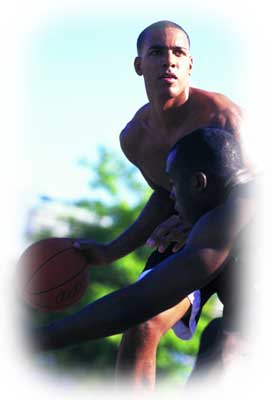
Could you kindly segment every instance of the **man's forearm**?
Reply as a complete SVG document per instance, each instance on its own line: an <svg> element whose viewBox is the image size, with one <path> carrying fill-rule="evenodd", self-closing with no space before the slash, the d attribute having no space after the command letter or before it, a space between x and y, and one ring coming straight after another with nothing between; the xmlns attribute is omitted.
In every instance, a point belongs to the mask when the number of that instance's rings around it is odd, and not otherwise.
<svg viewBox="0 0 273 400"><path fill-rule="evenodd" d="M168 192L163 191L161 192L154 192L136 220L132 225L117 238L107 245L108 251L111 256L111 261L116 260L128 254L144 244L156 227L175 212L173 202L170 198Z"/></svg>
<svg viewBox="0 0 273 400"><path fill-rule="evenodd" d="M125 288L121 289L106 296L87 306L80 312L71 316L55 322L48 327L38 329L33 336L38 348L44 350L56 349L103 337L112 335L123 332L132 326L149 319L161 312L173 306L179 302L187 295L195 289L204 285L213 278L215 272L221 263L215 263L213 271L207 268L205 263L195 256L189 255L182 253L174 255L171 260L169 259L164 261L155 269L140 281Z"/></svg>

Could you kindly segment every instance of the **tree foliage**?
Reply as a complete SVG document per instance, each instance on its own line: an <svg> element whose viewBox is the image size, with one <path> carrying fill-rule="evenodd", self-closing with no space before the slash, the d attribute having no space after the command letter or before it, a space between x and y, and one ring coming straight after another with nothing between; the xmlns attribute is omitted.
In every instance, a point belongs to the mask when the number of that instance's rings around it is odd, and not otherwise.
<svg viewBox="0 0 273 400"><path fill-rule="evenodd" d="M90 216L87 222L77 219L77 213L71 212L61 216L56 216L56 224L66 222L70 238L91 238L104 243L110 241L116 237L133 222L147 201L151 191L140 177L137 169L121 160L118 156L104 148L100 148L98 163L91 163L85 160L82 165L90 170L92 178L89 185L90 189L90 198L80 199L73 203L75 210L85 210ZM147 258L151 251L147 248L143 247L110 265L101 267L95 266L90 267L90 284L84 296L78 304L71 307L64 312L52 313L44 313L30 309L28 311L37 325L45 324L81 309L85 305L111 292L135 281L144 267ZM104 375L108 372L109 376L113 376L116 356L121 334L87 343L50 353L50 369L64 371L71 376L78 372L88 377ZM204 309L196 333L192 339L188 341L179 340L171 330L163 337L160 343L157 356L157 367L158 375L163 379L178 379L181 383L191 367L185 357L186 354L191 361L198 350L200 333L210 320L213 300ZM56 236L53 231L42 230L37 226L31 238L32 241L51 236ZM47 365L48 357L44 360Z"/></svg>

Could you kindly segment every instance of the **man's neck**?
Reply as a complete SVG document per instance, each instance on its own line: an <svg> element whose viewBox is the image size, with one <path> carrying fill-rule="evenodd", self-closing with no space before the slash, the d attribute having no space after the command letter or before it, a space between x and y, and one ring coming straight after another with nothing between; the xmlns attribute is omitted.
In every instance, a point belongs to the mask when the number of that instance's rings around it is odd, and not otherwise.
<svg viewBox="0 0 273 400"><path fill-rule="evenodd" d="M166 99L158 98L150 102L151 111L150 116L152 125L164 127L168 128L175 127L179 124L180 120L181 121L187 117L190 109L190 91L188 87L187 90L178 98L170 98Z"/></svg>

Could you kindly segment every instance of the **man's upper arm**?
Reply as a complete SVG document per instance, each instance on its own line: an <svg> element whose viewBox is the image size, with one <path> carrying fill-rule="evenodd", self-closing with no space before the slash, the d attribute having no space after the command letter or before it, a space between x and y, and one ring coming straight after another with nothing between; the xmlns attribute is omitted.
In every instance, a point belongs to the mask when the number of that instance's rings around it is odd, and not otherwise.
<svg viewBox="0 0 273 400"><path fill-rule="evenodd" d="M123 130L121 131L119 139L120 139L120 145L123 152L130 161L137 166L137 160L136 151L139 147L139 140L140 122L144 115L146 115L148 107L148 103L138 110L132 119L127 124Z"/></svg>
<svg viewBox="0 0 273 400"><path fill-rule="evenodd" d="M193 251L206 248L215 249L216 252L223 251L223 253L229 253L243 229L251 222L256 212L255 197L251 195L249 195L233 190L224 204L217 207L207 213L202 217L198 221L194 226L187 241L186 246Z"/></svg>
<svg viewBox="0 0 273 400"><path fill-rule="evenodd" d="M232 247L234 238L234 231L231 227L227 211L225 206L219 206L210 212L204 215L194 226L189 236L185 246L185 251L193 254L197 253L209 272L207 273L212 273L216 272L228 256Z"/></svg>
<svg viewBox="0 0 273 400"><path fill-rule="evenodd" d="M167 258L141 280L136 283L138 292L141 292L141 301L143 304L143 310L154 314L159 313L173 306L179 302L193 291L207 285L221 270L223 264L229 255L229 247L221 245L212 240L212 234L209 240L206 239L204 234L200 232L202 237L195 232L192 239L186 245L183 250Z"/></svg>
<svg viewBox="0 0 273 400"><path fill-rule="evenodd" d="M134 135L132 134L132 130L134 127L134 122L130 121L122 131L119 137L121 149L130 162L131 162L136 165L136 162L134 152Z"/></svg>
<svg viewBox="0 0 273 400"><path fill-rule="evenodd" d="M224 95L220 94L215 99L216 112L213 115L211 122L212 126L217 126L233 134L239 143L240 143L244 161L247 167L253 172L255 171L256 167L254 162L251 158L247 144L248 142L246 135L248 133L246 129L248 122L247 112L236 104L232 102L229 98Z"/></svg>
<svg viewBox="0 0 273 400"><path fill-rule="evenodd" d="M212 126L216 126L221 128L229 132L233 133L238 140L241 141L241 136L242 128L244 124L245 117L244 112L241 107L240 107L229 99L228 97L222 94L217 93L213 97L213 108L214 112L211 115L211 122Z"/></svg>

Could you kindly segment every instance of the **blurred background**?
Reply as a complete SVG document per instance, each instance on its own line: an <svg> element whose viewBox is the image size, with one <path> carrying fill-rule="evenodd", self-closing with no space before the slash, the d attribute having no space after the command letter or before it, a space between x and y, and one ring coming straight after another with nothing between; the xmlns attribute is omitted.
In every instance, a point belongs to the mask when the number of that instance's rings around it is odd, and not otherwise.
<svg viewBox="0 0 273 400"><path fill-rule="evenodd" d="M260 131L266 132L273 124L263 117L271 112L270 103L265 96L270 90L269 25L265 23L265 10L260 14L244 8L239 2L209 2L193 1L186 3L175 1L168 5L161 1L141 2L129 6L117 1L114 8L110 1L95 5L93 1L43 1L15 3L16 11L11 7L3 20L5 30L2 37L7 63L2 86L8 92L3 101L3 111L12 101L15 118L6 112L3 117L7 127L5 138L9 152L3 151L1 172L12 194L2 207L11 206L12 214L4 212L3 221L6 221L7 259L13 262L29 244L41 238L53 236L86 237L106 242L114 238L134 220L151 193L138 171L126 160L119 147L119 133L134 114L147 100L142 79L134 73L133 63L136 52L136 40L140 32L151 23L164 19L171 20L183 26L190 36L194 63L191 85L212 91L224 93L248 111L251 122L245 140L254 159L265 166L269 160L265 149L270 139L265 133L261 141ZM58 371L73 379L80 377L88 381L94 376L112 377L120 334L98 341L37 358L35 362L54 373ZM45 314L25 308L19 309L39 325L75 311L91 301L136 280L150 251L146 248L142 248L110 266L91 269L91 284L81 303L62 314ZM157 357L158 373L161 380L183 385L192 367L199 344L199 337L206 324L222 310L220 305L215 297L205 306L195 337L187 342L177 339L171 331L161 341Z"/></svg>
<svg viewBox="0 0 273 400"><path fill-rule="evenodd" d="M121 159L119 153L98 146L98 162L90 164L84 163L82 167L87 168L92 176L89 186L90 196L80 198L74 202L54 201L45 196L41 197L37 206L29 212L29 217L26 227L25 238L30 242L49 237L58 236L92 238L104 243L114 238L134 221L146 202L151 191L139 178L137 170ZM51 373L60 372L74 379L79 376L88 382L95 380L107 380L114 383L114 372L116 355L121 335L116 335L110 337L48 354L39 356L36 362L44 367L49 368ZM28 319L37 326L51 322L56 319L79 310L85 305L115 290L135 281L143 269L151 250L147 248L143 247L110 265L97 267L93 264L90 268L90 285L85 295L79 303L63 312L49 313L33 310L22 304L22 310ZM195 356L198 350L200 334L209 321L221 314L222 306L216 297L212 297L205 307L199 322L197 332L191 340L185 341L179 340L171 330L161 340L157 355L157 379L162 384L175 383L180 386L184 384L194 364Z"/></svg>

